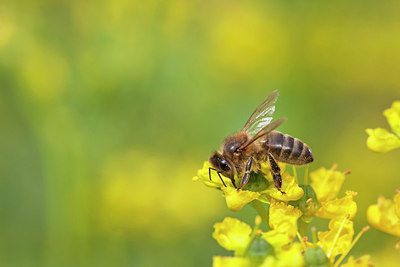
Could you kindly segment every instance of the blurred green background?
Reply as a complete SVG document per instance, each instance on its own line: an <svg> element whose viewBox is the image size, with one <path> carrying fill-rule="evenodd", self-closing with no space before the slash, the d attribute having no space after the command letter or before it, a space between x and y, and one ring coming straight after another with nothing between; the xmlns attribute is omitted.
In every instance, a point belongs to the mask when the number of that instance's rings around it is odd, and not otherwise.
<svg viewBox="0 0 400 267"><path fill-rule="evenodd" d="M355 221L357 232L367 223L365 211L381 194L391 199L395 188L400 187L399 150L380 155L367 151L365 127L389 127L381 113L400 97L400 3L396 1L339 1L324 3L317 1L208 1L160 0L138 1L116 0L88 1L5 1L0 3L0 265L5 266L209 266L213 255L228 255L211 236L213 224L227 216L233 216L252 223L255 213L249 206L238 213L229 212L220 193L191 180L213 149L218 149L223 138L241 128L255 107L274 89L281 90L275 116L289 119L278 129L301 139L312 147L315 158L311 171L321 166L330 167L335 161L341 170L352 169L342 191L350 189L358 192L359 211ZM352 251L353 255L371 254L378 267L400 262L399 253L394 250L396 238L372 229L361 240ZM327 229L325 222L318 229Z"/></svg>

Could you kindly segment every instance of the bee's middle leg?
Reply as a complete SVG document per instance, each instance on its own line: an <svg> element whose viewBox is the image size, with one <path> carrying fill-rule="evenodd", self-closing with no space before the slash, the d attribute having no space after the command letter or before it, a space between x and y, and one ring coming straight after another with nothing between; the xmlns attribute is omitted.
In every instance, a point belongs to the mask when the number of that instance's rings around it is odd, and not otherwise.
<svg viewBox="0 0 400 267"><path fill-rule="evenodd" d="M240 190L242 188L248 183L250 175L252 162L253 162L253 158L251 156L246 165L245 173L241 181L240 187L236 190Z"/></svg>
<svg viewBox="0 0 400 267"><path fill-rule="evenodd" d="M285 192L281 191L282 183L282 179L280 174L281 170L279 166L272 155L270 154L272 153L267 153L267 155L269 162L275 186L282 194L285 194Z"/></svg>

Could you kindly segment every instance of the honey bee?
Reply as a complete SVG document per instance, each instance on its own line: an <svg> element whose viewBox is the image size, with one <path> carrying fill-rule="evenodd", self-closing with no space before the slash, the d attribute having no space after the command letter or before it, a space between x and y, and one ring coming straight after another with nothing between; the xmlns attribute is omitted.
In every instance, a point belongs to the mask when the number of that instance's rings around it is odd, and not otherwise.
<svg viewBox="0 0 400 267"><path fill-rule="evenodd" d="M211 181L211 170L216 171L224 186L226 186L220 175L221 174L227 177L231 180L234 187L240 190L248 183L251 171L256 172L260 170L260 163L268 161L269 163L275 186L282 194L286 193L281 191L282 181L280 173L281 171L277 161L287 163L294 165L303 165L313 162L313 156L309 147L304 143L298 139L274 130L287 119L283 118L272 121L272 117L275 110L275 103L279 95L279 91L275 90L263 100L263 102L257 107L241 130L226 138L223 142L221 148L221 152L217 151L209 158L209 162L213 166L209 168L209 176ZM241 181L239 188L235 183L234 176L241 177Z"/></svg>

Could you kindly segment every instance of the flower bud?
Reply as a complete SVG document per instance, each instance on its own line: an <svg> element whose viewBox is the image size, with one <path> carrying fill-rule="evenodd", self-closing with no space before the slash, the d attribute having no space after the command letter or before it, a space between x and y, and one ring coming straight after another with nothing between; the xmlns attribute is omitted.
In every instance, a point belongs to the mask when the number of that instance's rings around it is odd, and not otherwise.
<svg viewBox="0 0 400 267"><path fill-rule="evenodd" d="M331 264L328 258L325 253L321 247L311 247L306 250L304 254L305 266L310 267L326 267L331 266Z"/></svg>
<svg viewBox="0 0 400 267"><path fill-rule="evenodd" d="M257 265L262 263L266 257L270 255L274 255L274 250L272 246L264 239L259 235L256 235L254 239L250 245L247 255L250 259L251 261Z"/></svg>
<svg viewBox="0 0 400 267"><path fill-rule="evenodd" d="M299 200L288 202L292 205L299 208L303 215L301 219L308 223L310 222L312 218L311 217L319 210L320 206L320 204L318 200L315 192L311 185L298 185L304 190L304 194Z"/></svg>

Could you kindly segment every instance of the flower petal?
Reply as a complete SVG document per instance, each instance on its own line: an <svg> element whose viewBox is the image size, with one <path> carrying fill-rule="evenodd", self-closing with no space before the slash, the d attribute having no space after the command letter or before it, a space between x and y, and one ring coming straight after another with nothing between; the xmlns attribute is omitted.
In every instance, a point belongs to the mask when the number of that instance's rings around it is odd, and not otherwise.
<svg viewBox="0 0 400 267"><path fill-rule="evenodd" d="M319 244L331 260L332 261L337 255L345 253L348 251L351 245L354 233L353 222L348 219L344 217L337 217L330 220L329 227L330 231L318 232Z"/></svg>
<svg viewBox="0 0 400 267"><path fill-rule="evenodd" d="M316 193L317 197L321 204L326 201L334 199L337 195L345 179L345 175L341 172L332 169L320 168L310 173L311 185Z"/></svg>
<svg viewBox="0 0 400 267"><path fill-rule="evenodd" d="M277 189L273 183L272 182L268 189L261 192L263 194L268 195L273 198L277 200L286 201L292 201L300 199L303 196L304 192L302 188L298 186L296 182L294 177L292 176L287 172L286 172L282 174L282 186L281 190L286 193L284 194L283 194L277 190Z"/></svg>
<svg viewBox="0 0 400 267"><path fill-rule="evenodd" d="M387 109L383 112L383 114L386 118L393 132L399 137L400 137L400 101L394 101L392 104L391 108Z"/></svg>
<svg viewBox="0 0 400 267"><path fill-rule="evenodd" d="M400 196L399 198L400 193L397 193L395 197L395 201L381 197L378 198L378 203L374 205L369 206L367 213L367 218L370 224L380 230L393 235L400 237L400 225L399 206Z"/></svg>
<svg viewBox="0 0 400 267"><path fill-rule="evenodd" d="M293 225L294 227L295 228L291 229L295 237L297 230L297 220L302 214L300 210L292 206L287 204L287 203L274 200L272 200L271 203L269 210L269 223L272 228L275 229L279 228L282 223L286 221Z"/></svg>
<svg viewBox="0 0 400 267"><path fill-rule="evenodd" d="M260 196L260 193L251 191L243 190L239 190L238 192L235 188L231 187L221 187L221 188L225 194L225 197L228 208L233 211L237 211L241 210L243 206L252 201Z"/></svg>
<svg viewBox="0 0 400 267"><path fill-rule="evenodd" d="M367 140L367 146L371 151L384 153L389 151L400 147L400 138L394 134L389 132L385 129L381 128L377 128L375 129L366 129L366 131L369 136Z"/></svg>
<svg viewBox="0 0 400 267"><path fill-rule="evenodd" d="M272 266L277 267L284 267L288 266L293 267L299 267L304 266L304 258L302 254L302 247L300 243L293 243L293 244L289 246L285 246L278 252L276 256L276 260L274 261L270 258L266 258L264 262L261 266L262 267Z"/></svg>
<svg viewBox="0 0 400 267"><path fill-rule="evenodd" d="M241 257L230 257L218 256L214 256L213 259L213 267L224 267L228 266L237 267L250 267L251 265L251 263L249 259Z"/></svg>
<svg viewBox="0 0 400 267"><path fill-rule="evenodd" d="M297 220L302 214L300 210L284 202L280 202L273 199L272 198L271 203L269 210L269 223L272 230L267 232L262 235L270 244L276 248L279 248L286 244L290 242L295 238L297 231Z"/></svg>
<svg viewBox="0 0 400 267"><path fill-rule="evenodd" d="M229 217L225 217L222 223L216 223L214 226L214 231L212 235L214 239L216 239L219 244L225 249L235 251L235 254L242 254L245 249L250 241L250 235L252 231L251 227L245 223L240 221L237 219Z"/></svg>
<svg viewBox="0 0 400 267"><path fill-rule="evenodd" d="M355 215L357 211L357 205L355 201L353 201L353 197L357 194L355 192L351 191L347 191L346 196L340 199L329 200L321 204L321 207L315 215L319 217L330 219L334 218L339 216L342 217L348 214L350 215L350 218L354 218Z"/></svg>
<svg viewBox="0 0 400 267"><path fill-rule="evenodd" d="M285 245L293 241L293 238L289 237L284 231L284 230L279 229L275 229L269 231L262 234L262 237L269 242L272 246L276 248L280 248ZM292 227L293 226L286 222L284 222L281 226L282 229L288 229Z"/></svg>

